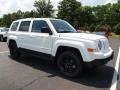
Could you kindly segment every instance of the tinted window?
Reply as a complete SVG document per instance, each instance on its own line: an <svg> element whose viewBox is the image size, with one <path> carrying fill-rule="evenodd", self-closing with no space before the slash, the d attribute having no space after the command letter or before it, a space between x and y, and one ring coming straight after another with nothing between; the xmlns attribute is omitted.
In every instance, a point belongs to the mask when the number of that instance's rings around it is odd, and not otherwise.
<svg viewBox="0 0 120 90"><path fill-rule="evenodd" d="M58 33L76 33L77 32L68 22L61 20L51 20L51 22Z"/></svg>
<svg viewBox="0 0 120 90"><path fill-rule="evenodd" d="M30 21L25 21L21 22L19 29L19 31L21 31L28 32L30 24Z"/></svg>
<svg viewBox="0 0 120 90"><path fill-rule="evenodd" d="M19 22L15 22L12 24L11 31L16 31L17 29L17 25L18 27Z"/></svg>
<svg viewBox="0 0 120 90"><path fill-rule="evenodd" d="M30 32L39 32L40 33L41 32L41 28L46 27L48 28L48 23L47 25L46 21L38 20L34 21L33 20L32 31Z"/></svg>

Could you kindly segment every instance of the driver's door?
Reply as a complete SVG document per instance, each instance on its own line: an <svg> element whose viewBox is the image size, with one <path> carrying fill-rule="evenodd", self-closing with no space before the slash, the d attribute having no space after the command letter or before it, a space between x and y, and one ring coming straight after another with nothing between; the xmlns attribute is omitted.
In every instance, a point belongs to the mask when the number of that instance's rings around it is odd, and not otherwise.
<svg viewBox="0 0 120 90"><path fill-rule="evenodd" d="M42 20L34 20L31 28L31 33L29 35L29 41L31 49L36 51L48 54L51 54L52 42L52 35L49 35L49 33L43 33L41 32L41 28L45 27L49 27L46 21Z"/></svg>

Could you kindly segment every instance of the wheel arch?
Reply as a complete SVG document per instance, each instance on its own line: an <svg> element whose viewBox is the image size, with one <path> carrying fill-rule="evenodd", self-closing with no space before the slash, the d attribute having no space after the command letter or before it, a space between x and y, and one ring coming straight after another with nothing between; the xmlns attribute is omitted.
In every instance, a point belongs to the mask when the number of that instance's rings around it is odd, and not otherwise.
<svg viewBox="0 0 120 90"><path fill-rule="evenodd" d="M86 62L90 61L90 56L88 52L86 47L85 47L84 43L80 42L72 41L65 40L67 41L62 40L61 41L57 41L53 46L52 53L53 58L54 56L55 58L59 49L59 48L63 47L61 48L65 47L66 48L67 47L75 50L80 53L81 56L84 62Z"/></svg>
<svg viewBox="0 0 120 90"><path fill-rule="evenodd" d="M8 43L8 47L10 47L11 43L16 43L17 44L15 40L13 39L9 39Z"/></svg>
<svg viewBox="0 0 120 90"><path fill-rule="evenodd" d="M7 41L8 46L9 46L10 42L15 42L18 47L17 41L17 37L15 36L8 36Z"/></svg>
<svg viewBox="0 0 120 90"><path fill-rule="evenodd" d="M58 57L62 52L67 51L73 51L77 53L80 57L82 60L83 62L83 58L80 51L76 48L68 46L59 46L57 49L55 56L55 59L56 61Z"/></svg>

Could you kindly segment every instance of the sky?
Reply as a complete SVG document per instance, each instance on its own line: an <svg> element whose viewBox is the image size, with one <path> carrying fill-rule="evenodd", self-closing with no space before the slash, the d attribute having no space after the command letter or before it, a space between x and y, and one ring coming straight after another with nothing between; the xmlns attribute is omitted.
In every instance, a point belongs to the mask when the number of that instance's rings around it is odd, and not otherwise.
<svg viewBox="0 0 120 90"><path fill-rule="evenodd" d="M4 14L15 12L19 10L25 11L29 11L35 8L34 7L33 5L35 0L0 0L0 16L2 16ZM76 0L81 2L83 6L90 6L103 5L109 3L115 3L118 1L116 0ZM63 0L51 0L52 5L53 3L54 9L57 9L58 3Z"/></svg>

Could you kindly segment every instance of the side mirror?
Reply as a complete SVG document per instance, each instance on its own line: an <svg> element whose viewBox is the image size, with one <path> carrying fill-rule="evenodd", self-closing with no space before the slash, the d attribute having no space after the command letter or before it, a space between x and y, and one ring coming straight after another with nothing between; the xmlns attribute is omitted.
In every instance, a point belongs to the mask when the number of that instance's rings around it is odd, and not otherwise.
<svg viewBox="0 0 120 90"><path fill-rule="evenodd" d="M51 30L47 27L42 27L41 29L41 33L49 33L51 36L52 34Z"/></svg>

